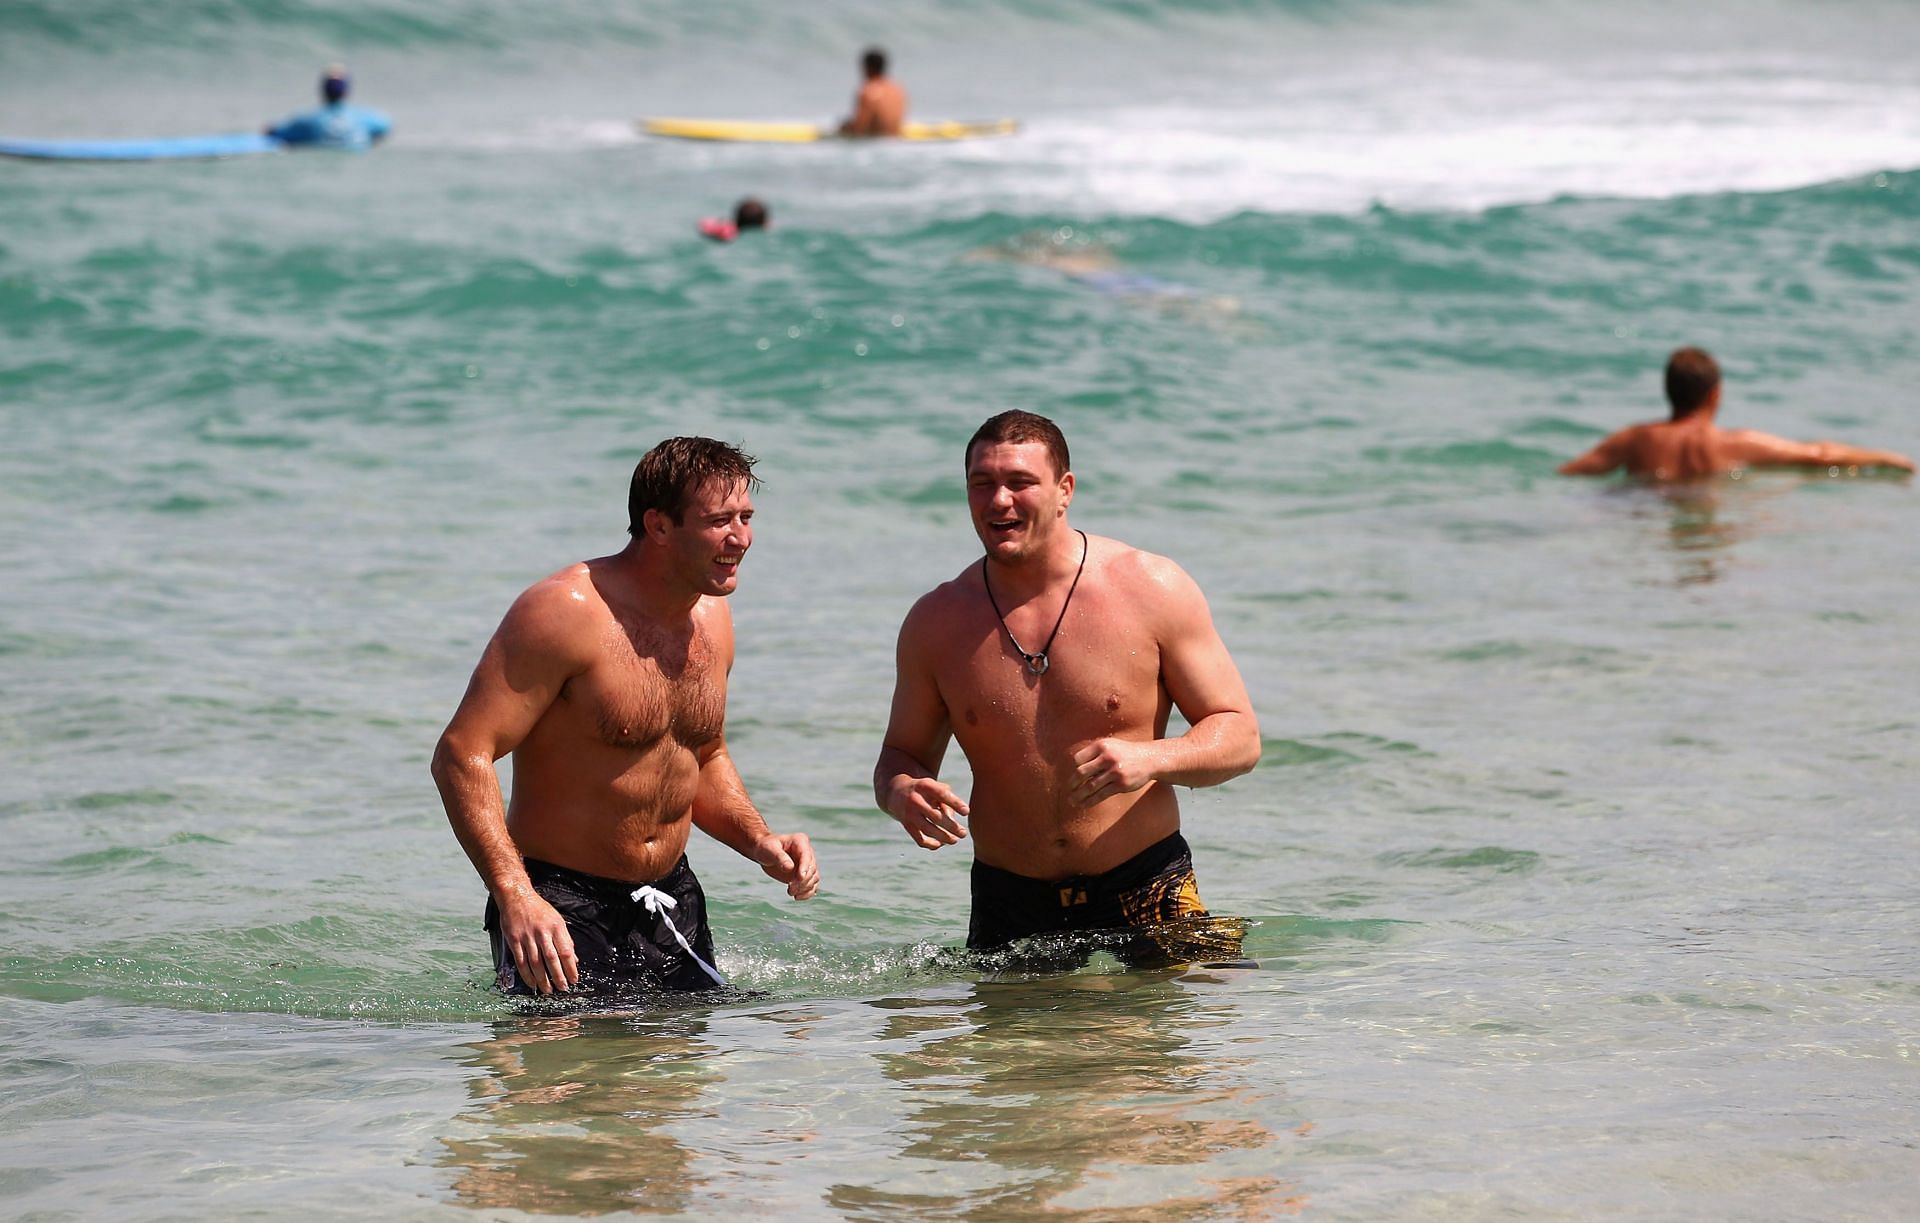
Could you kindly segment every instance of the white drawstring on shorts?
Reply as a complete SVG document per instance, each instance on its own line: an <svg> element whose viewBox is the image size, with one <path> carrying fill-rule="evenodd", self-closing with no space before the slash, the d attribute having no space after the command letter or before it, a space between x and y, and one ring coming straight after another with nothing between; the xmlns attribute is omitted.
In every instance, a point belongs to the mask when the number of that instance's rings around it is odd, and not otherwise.
<svg viewBox="0 0 1920 1223"><path fill-rule="evenodd" d="M644 885L631 892L632 899L643 904L650 914L660 916L675 939L700 968L718 985L725 986L729 983L717 970L698 955L672 920L669 911L677 907L677 901L671 896L649 885Z"/></svg>

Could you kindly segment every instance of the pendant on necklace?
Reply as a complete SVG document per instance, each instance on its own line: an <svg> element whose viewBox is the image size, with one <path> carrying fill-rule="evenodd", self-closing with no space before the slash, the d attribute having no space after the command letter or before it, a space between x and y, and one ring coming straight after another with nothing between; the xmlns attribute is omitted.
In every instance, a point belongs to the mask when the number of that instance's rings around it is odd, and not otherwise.
<svg viewBox="0 0 1920 1223"><path fill-rule="evenodd" d="M1066 614L1085 568L1091 544L1084 531L1078 531L1082 539L1083 548L1080 562L1052 630L1040 651L1033 653L1026 652L1008 626L994 596L985 558L981 560L981 580L989 602L1011 647L1021 657L1028 672L1035 677L1043 676L1050 667L1048 652L1058 636Z"/></svg>

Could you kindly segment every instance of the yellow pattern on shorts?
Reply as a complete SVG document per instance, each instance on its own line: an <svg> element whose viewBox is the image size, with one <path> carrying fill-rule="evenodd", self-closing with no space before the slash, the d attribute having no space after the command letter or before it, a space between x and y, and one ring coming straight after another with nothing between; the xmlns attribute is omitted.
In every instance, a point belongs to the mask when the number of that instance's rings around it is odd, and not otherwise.
<svg viewBox="0 0 1920 1223"><path fill-rule="evenodd" d="M1119 895L1119 904L1128 924L1151 938L1177 961L1240 959L1246 924L1242 919L1212 919L1198 892L1196 875L1190 870L1177 875L1167 875Z"/></svg>

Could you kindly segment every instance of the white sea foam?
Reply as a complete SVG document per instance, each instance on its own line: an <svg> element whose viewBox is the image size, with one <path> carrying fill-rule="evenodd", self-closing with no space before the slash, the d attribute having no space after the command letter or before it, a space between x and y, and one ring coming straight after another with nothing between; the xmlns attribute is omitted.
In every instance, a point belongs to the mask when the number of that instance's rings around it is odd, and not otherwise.
<svg viewBox="0 0 1920 1223"><path fill-rule="evenodd" d="M1546 68L1456 61L1397 77L1382 73L1299 82L1231 105L1149 104L1036 118L1020 140L955 147L944 154L976 170L959 189L978 207L1155 215L1204 220L1239 211L1353 211L1379 203L1397 207L1474 209L1575 195L1642 197L1791 188L1881 169L1920 165L1920 85L1841 79L1751 62L1575 76ZM938 189L953 204L954 181L944 177Z"/></svg>

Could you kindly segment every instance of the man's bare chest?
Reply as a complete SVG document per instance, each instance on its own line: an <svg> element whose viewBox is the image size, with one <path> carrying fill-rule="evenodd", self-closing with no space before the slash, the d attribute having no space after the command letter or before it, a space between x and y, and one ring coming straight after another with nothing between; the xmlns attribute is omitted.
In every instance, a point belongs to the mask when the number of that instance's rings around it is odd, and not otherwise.
<svg viewBox="0 0 1920 1223"><path fill-rule="evenodd" d="M1157 645L1143 636L1115 630L1102 634L1061 635L1049 653L1046 670L1036 676L1000 635L964 653L957 651L937 670L937 681L956 735L963 741L1009 737L1030 742L1079 741L1153 727L1165 708Z"/></svg>
<svg viewBox="0 0 1920 1223"><path fill-rule="evenodd" d="M608 632L605 647L590 669L571 680L563 697L571 702L582 725L608 747L642 752L667 739L692 749L719 737L724 724L725 676L719 659L699 631L683 641L625 629Z"/></svg>

